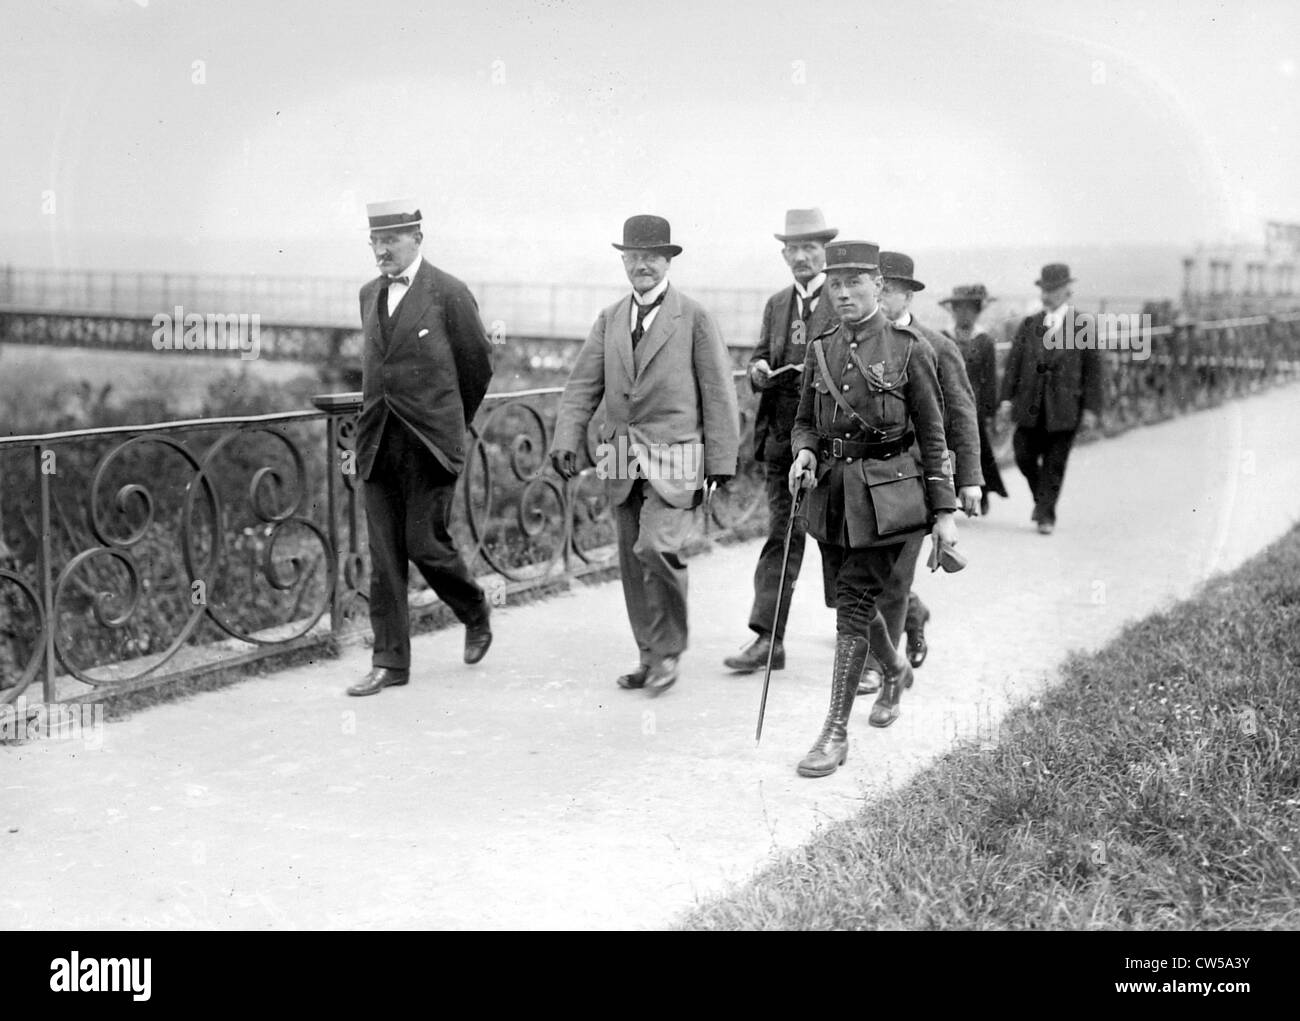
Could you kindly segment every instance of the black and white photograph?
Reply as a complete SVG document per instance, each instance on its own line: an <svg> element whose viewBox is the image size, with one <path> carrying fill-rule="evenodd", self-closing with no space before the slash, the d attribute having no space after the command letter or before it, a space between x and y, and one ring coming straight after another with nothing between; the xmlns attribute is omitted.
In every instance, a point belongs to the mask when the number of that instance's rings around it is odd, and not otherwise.
<svg viewBox="0 0 1300 1021"><path fill-rule="evenodd" d="M149 1002L168 932L579 931L1104 931L1126 935L1074 977L1107 1001L1164 992L1214 1001L1262 992L1259 955L1172 936L1300 928L1300 54L1300 6L1281 0L956 0L613 4L567 0L362 5L331 0L64 0L2 5L0 77L0 928L57 938L28 984Z"/></svg>

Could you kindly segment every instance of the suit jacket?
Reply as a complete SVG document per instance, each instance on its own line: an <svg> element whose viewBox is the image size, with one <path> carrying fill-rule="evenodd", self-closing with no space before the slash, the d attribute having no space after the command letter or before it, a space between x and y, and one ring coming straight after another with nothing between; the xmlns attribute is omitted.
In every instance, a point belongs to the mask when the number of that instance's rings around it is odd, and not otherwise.
<svg viewBox="0 0 1300 1021"><path fill-rule="evenodd" d="M930 346L936 357L937 372L943 404L944 428L948 444L955 456L954 479L957 487L984 486L984 479L981 464L981 447L974 395L959 348L953 340L921 324L913 317L911 324Z"/></svg>
<svg viewBox="0 0 1300 1021"><path fill-rule="evenodd" d="M364 332L363 377L363 404L357 427L356 447L361 478L369 477L389 414L394 415L420 439L444 468L459 476L467 456L466 431L483 399L492 376L491 349L472 294L462 282L423 259L392 320L388 344L382 339L377 306L381 277L367 283L360 290L360 306Z"/></svg>
<svg viewBox="0 0 1300 1021"><path fill-rule="evenodd" d="M784 373L772 386L764 390L752 389L761 394L754 424L754 459L760 462L788 457L791 429L799 404L802 374L797 372ZM765 304L758 342L751 356L750 366L762 358L774 369L779 368L786 354L792 310L796 308L794 287L792 285L771 296ZM824 332L836 322L829 296L823 287L820 300L810 317L807 333L807 342Z"/></svg>
<svg viewBox="0 0 1300 1021"><path fill-rule="evenodd" d="M1044 311L1024 318L1014 337L1003 380L1002 399L1013 402L1012 417L1017 427L1036 428L1041 413L1045 412L1045 428L1049 431L1072 431L1078 428L1082 410L1090 410L1100 416L1103 402L1103 378L1101 352L1095 349L1068 349L1058 345L1049 349L1044 343ZM1086 317L1074 311L1075 329L1082 330Z"/></svg>
<svg viewBox="0 0 1300 1021"><path fill-rule="evenodd" d="M985 419L997 413L998 393L995 342L986 332L975 333L966 341L957 340L950 331L944 331L957 345L963 356L968 377L975 395L977 415Z"/></svg>
<svg viewBox="0 0 1300 1021"><path fill-rule="evenodd" d="M630 337L631 293L601 312L580 352L561 399L552 450L585 450L588 423L603 397L606 415L598 436L616 455L635 452L640 472L667 503L680 508L692 506L707 474L734 475L738 466L739 416L729 353L713 320L699 304L670 285L658 312L634 353ZM619 471L607 477L611 500L616 504L626 501L635 480L631 471ZM696 471L683 478L681 451L691 446Z"/></svg>

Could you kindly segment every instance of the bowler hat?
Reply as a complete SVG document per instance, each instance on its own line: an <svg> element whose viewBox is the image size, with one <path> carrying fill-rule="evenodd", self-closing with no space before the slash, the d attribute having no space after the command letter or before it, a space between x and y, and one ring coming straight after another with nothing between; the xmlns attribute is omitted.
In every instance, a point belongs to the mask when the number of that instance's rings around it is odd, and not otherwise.
<svg viewBox="0 0 1300 1021"><path fill-rule="evenodd" d="M1035 281L1035 286L1048 290L1055 289L1075 281L1067 264L1047 264L1042 267L1040 278Z"/></svg>
<svg viewBox="0 0 1300 1021"><path fill-rule="evenodd" d="M880 255L878 243L866 241L841 241L827 246L825 271L853 269L874 270L879 269Z"/></svg>
<svg viewBox="0 0 1300 1021"><path fill-rule="evenodd" d="M418 227L421 223L421 213L412 199L398 199L367 203L367 212L370 231L388 230L401 228Z"/></svg>
<svg viewBox="0 0 1300 1021"><path fill-rule="evenodd" d="M671 243L669 222L664 218L652 215L644 214L630 217L624 223L623 244L613 243L613 247L621 251L629 249L643 249L663 252L671 257L681 253L682 247Z"/></svg>
<svg viewBox="0 0 1300 1021"><path fill-rule="evenodd" d="M952 294L948 297L940 300L939 304L949 306L956 303L966 303L973 304L982 309L985 304L998 300L988 294L985 286L981 283L970 285L958 285L953 288Z"/></svg>
<svg viewBox="0 0 1300 1021"><path fill-rule="evenodd" d="M837 236L839 230L827 227L822 212L818 207L809 209L791 209L786 211L785 226L785 233L773 234L776 239L783 242L802 241L828 241Z"/></svg>
<svg viewBox="0 0 1300 1021"><path fill-rule="evenodd" d="M895 252L880 252L880 272L885 279L905 284L911 291L920 291L924 289L924 284L914 279L914 264L912 258L903 253Z"/></svg>

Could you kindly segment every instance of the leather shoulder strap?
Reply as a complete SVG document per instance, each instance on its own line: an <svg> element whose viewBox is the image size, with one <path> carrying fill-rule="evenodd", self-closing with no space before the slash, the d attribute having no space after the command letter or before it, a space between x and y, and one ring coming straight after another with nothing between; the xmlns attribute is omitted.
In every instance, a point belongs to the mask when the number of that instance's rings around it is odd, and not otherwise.
<svg viewBox="0 0 1300 1021"><path fill-rule="evenodd" d="M827 383L829 393L839 408L852 418L868 429L873 429L849 403L834 384L826 359L821 339L817 338L812 344L820 372ZM854 355L856 360L856 351Z"/></svg>

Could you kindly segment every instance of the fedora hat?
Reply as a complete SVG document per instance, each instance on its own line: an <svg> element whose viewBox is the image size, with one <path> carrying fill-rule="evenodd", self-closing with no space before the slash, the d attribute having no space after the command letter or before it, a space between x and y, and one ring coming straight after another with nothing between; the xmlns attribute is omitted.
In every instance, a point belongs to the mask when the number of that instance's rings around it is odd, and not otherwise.
<svg viewBox="0 0 1300 1021"><path fill-rule="evenodd" d="M985 285L981 284L958 285L953 288L952 294L948 297L940 300L939 304L947 306L957 303L966 303L973 304L982 309L984 305L998 300L988 294Z"/></svg>
<svg viewBox="0 0 1300 1021"><path fill-rule="evenodd" d="M375 231L414 227L419 227L421 223L421 213L413 199L398 199L368 203L366 208L370 231Z"/></svg>
<svg viewBox="0 0 1300 1021"><path fill-rule="evenodd" d="M613 243L613 247L621 251L632 249L643 249L663 252L671 257L680 254L683 249L671 242L670 225L666 219L653 215L643 214L630 217L625 221L622 244Z"/></svg>
<svg viewBox="0 0 1300 1021"><path fill-rule="evenodd" d="M880 269L882 276L886 279L906 284L911 291L922 291L926 285L914 279L914 263L911 257L899 252L880 252Z"/></svg>
<svg viewBox="0 0 1300 1021"><path fill-rule="evenodd" d="M827 246L825 272L850 269L875 270L879 268L880 256L878 243L866 241L842 241Z"/></svg>
<svg viewBox="0 0 1300 1021"><path fill-rule="evenodd" d="M774 234L775 239L784 242L809 240L826 242L837 236L839 230L827 227L822 212L819 208L787 210L785 220L785 232Z"/></svg>
<svg viewBox="0 0 1300 1021"><path fill-rule="evenodd" d="M1043 266L1039 279L1035 281L1035 286L1045 289L1051 290L1076 281L1071 275L1069 266L1065 264L1048 264Z"/></svg>

